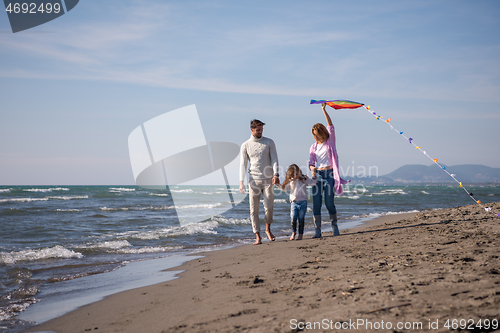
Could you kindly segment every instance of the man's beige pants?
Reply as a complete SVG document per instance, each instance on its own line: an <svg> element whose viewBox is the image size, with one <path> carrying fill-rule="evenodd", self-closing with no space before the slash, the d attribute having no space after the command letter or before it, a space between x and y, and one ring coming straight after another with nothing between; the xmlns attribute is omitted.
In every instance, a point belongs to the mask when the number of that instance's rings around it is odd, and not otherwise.
<svg viewBox="0 0 500 333"><path fill-rule="evenodd" d="M273 219L274 190L272 182L272 179L249 179L249 191L250 213L253 231L255 233L260 233L259 206L261 194L263 195L263 203L265 211L265 224L271 224Z"/></svg>

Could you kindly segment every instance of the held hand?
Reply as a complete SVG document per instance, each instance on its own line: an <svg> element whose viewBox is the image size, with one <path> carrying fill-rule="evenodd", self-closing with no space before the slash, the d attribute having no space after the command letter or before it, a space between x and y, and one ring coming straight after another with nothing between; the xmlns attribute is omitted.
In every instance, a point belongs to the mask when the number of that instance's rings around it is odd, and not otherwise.
<svg viewBox="0 0 500 333"><path fill-rule="evenodd" d="M313 178L317 176L316 175L317 168L312 166L310 167L311 173L311 175Z"/></svg>
<svg viewBox="0 0 500 333"><path fill-rule="evenodd" d="M240 182L239 190L241 194L246 194L246 188L243 182Z"/></svg>
<svg viewBox="0 0 500 333"><path fill-rule="evenodd" d="M273 176L272 183L275 185L279 185L280 183L279 177L275 176L274 178Z"/></svg>
<svg viewBox="0 0 500 333"><path fill-rule="evenodd" d="M322 103L321 106L323 111L326 111L326 103Z"/></svg>

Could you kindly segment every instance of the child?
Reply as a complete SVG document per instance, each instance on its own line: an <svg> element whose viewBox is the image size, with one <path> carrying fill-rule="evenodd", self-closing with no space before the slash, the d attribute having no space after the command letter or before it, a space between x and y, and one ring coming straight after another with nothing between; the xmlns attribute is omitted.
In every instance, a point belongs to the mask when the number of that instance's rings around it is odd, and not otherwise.
<svg viewBox="0 0 500 333"><path fill-rule="evenodd" d="M305 215L307 208L307 194L306 185L316 185L316 177L310 180L307 176L303 175L301 169L295 164L293 164L288 167L285 179L281 187L282 190L286 190L290 189L291 215L292 234L289 240L294 240L296 235L297 227L297 219L299 225L298 232L299 234L297 240L301 240L303 236Z"/></svg>

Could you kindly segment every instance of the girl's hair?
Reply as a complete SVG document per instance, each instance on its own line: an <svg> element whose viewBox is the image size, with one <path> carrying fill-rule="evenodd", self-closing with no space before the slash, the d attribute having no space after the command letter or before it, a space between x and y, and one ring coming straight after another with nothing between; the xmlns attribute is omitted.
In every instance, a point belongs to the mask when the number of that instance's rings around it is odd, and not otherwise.
<svg viewBox="0 0 500 333"><path fill-rule="evenodd" d="M298 178L299 178L299 180L305 181L307 178L307 176L303 175L301 169L295 164L293 164L289 166L286 173L285 179L282 185L282 189L284 189L286 185L290 182L291 178L300 175Z"/></svg>
<svg viewBox="0 0 500 333"><path fill-rule="evenodd" d="M312 129L312 133L314 136L314 131L316 131L318 136L319 136L325 139L326 141L329 137L329 135L328 131L325 126L321 123L316 123L318 124L313 125Z"/></svg>

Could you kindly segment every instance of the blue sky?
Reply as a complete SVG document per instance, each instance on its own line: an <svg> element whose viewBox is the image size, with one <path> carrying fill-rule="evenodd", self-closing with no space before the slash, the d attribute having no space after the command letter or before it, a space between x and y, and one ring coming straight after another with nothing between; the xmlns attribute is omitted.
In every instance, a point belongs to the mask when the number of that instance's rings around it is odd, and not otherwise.
<svg viewBox="0 0 500 333"><path fill-rule="evenodd" d="M134 184L128 153L127 138L132 130L149 119L180 107L196 104L207 141L227 141L240 144L250 136L248 121L257 117L266 123L264 134L276 142L280 163L284 167L292 163L305 165L313 139L309 131L315 122L325 122L320 107L309 105L310 99L349 99L370 105L373 111L387 118L433 157L446 165L475 164L500 167L499 143L500 139L500 3L496 1L246 1L170 1L82 0L72 11L55 20L13 35L5 11L0 17L0 185L22 184ZM377 122L366 110L330 111L337 133L337 147L343 172L377 167L380 176L406 164L431 164L429 160L381 122Z"/></svg>

